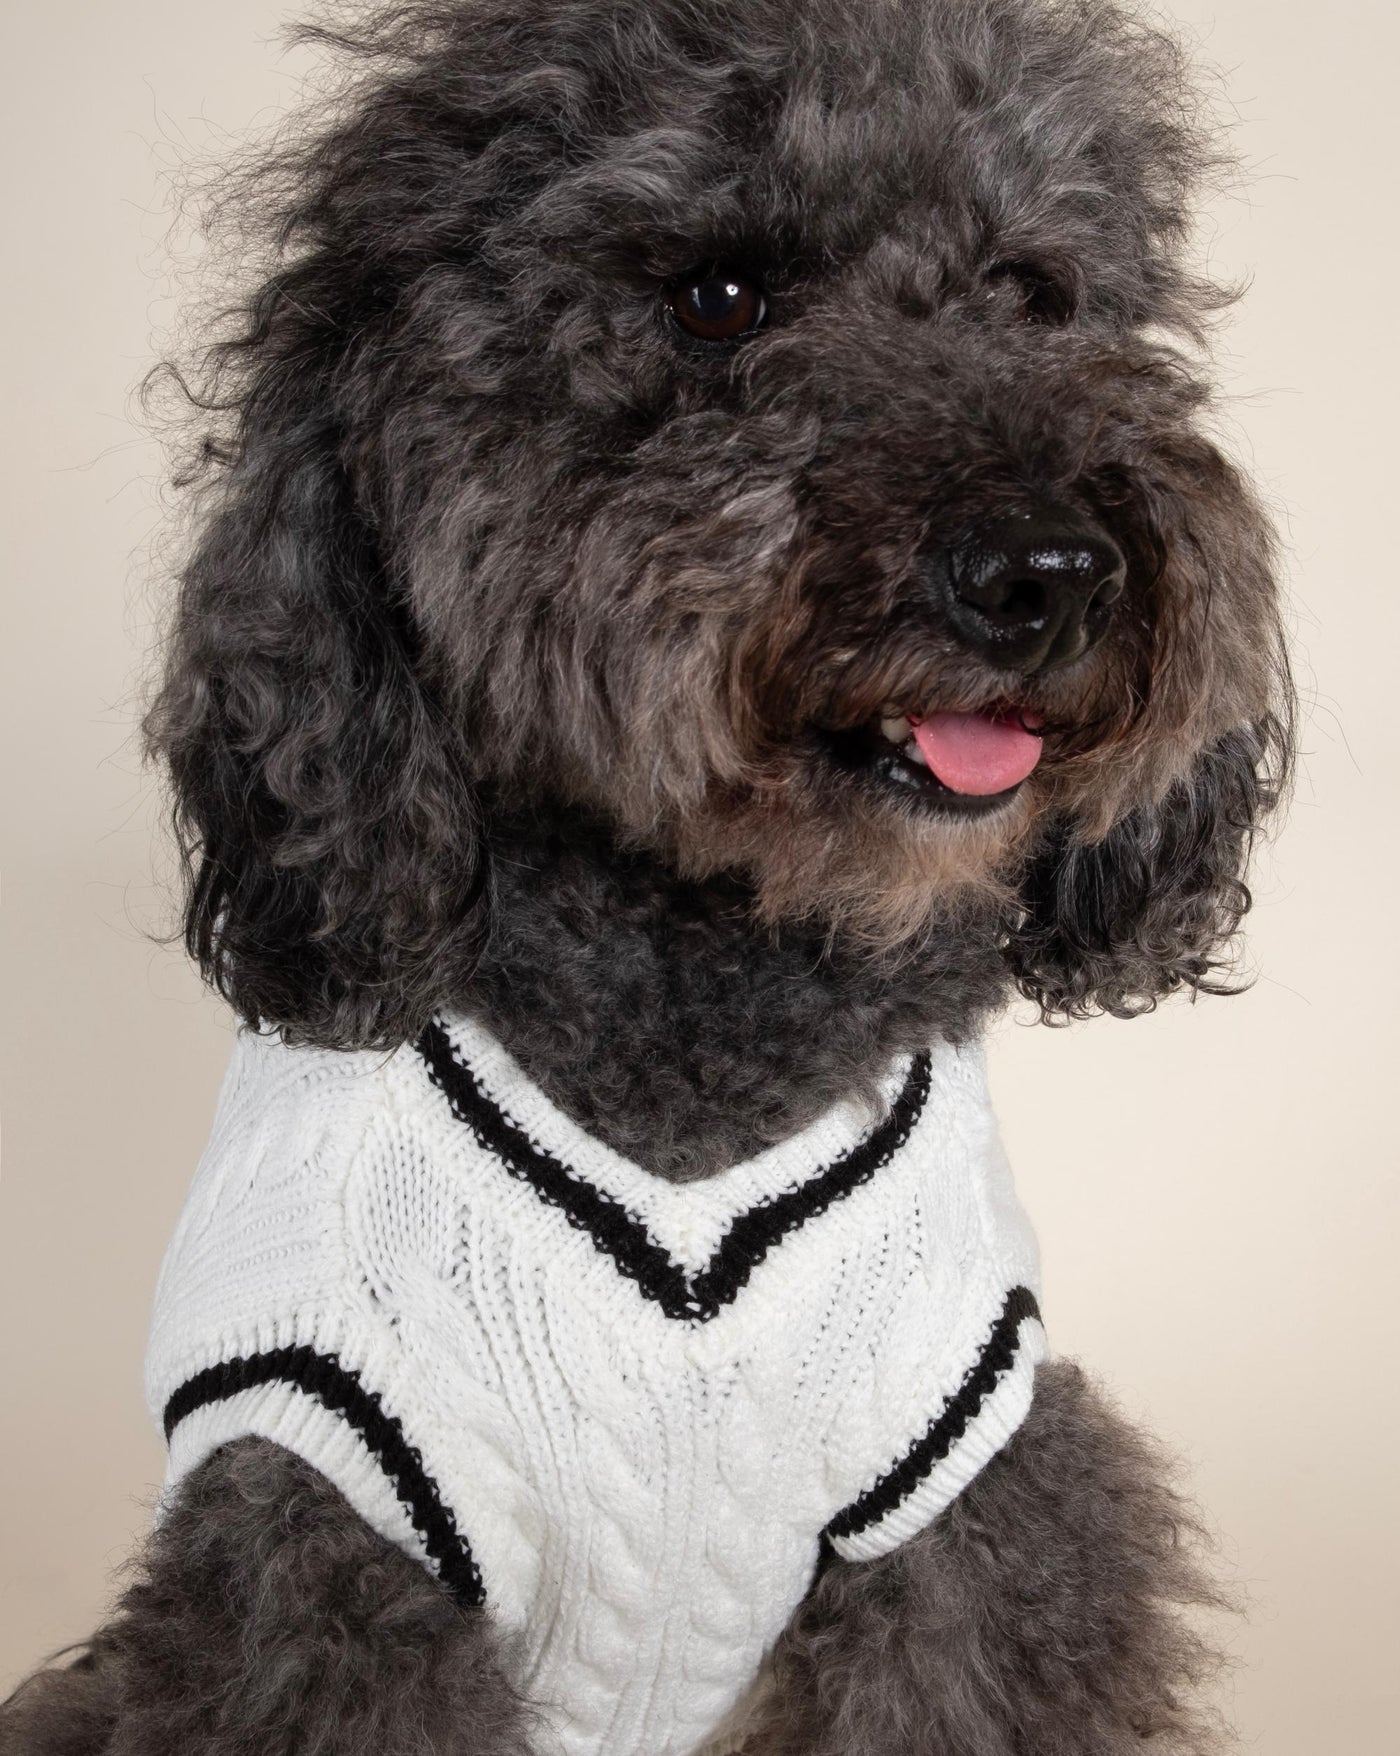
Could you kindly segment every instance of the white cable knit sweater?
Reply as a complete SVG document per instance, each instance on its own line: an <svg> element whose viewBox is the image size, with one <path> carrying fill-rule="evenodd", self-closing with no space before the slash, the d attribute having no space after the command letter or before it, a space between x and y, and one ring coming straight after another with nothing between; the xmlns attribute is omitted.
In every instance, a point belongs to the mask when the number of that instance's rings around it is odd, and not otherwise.
<svg viewBox="0 0 1400 1756"><path fill-rule="evenodd" d="M1028 1408L1034 1363L1042 1356L1035 1244L1015 1197L988 1105L981 1052L941 1047L898 1068L881 1117L843 1104L788 1141L708 1180L676 1186L649 1175L589 1136L551 1105L489 1034L462 1019L442 1019L416 1045L388 1055L292 1049L255 1034L239 1039L207 1151L161 1273L148 1360L148 1399L170 1438L168 1488L228 1439L261 1433L321 1470L374 1527L434 1570L465 1605L485 1604L513 1642L519 1687L544 1710L541 1756L688 1756L731 1719L827 1550L851 1560L886 1554L932 1520L1010 1436Z"/></svg>

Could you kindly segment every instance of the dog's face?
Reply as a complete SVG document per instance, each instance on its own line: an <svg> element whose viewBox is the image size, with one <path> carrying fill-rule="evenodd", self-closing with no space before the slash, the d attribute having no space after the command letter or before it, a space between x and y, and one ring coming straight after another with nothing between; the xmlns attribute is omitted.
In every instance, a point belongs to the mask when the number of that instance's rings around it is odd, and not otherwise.
<svg viewBox="0 0 1400 1756"><path fill-rule="evenodd" d="M451 889L445 820L458 781L499 800L537 789L593 808L685 870L745 872L768 916L816 915L885 943L976 897L1021 923L1024 980L1069 1006L1112 984L1076 970L1036 907L1099 848L1111 871L1170 855L1201 919L1156 961L1181 981L1228 926L1241 843L1269 794L1257 771L1276 741L1282 676L1269 536L1244 484L1200 430L1204 389L1165 339L1198 323L1207 296L1182 270L1187 195L1200 157L1173 48L1110 9L1003 0L767 0L704 10L670 0L419 7L368 46L379 59L350 116L289 161L291 261L258 295L245 339L224 358L244 372L234 495L194 567L181 666L215 672L217 660L191 655L231 557L251 558L250 503L264 535L334 573L311 618L378 628L395 650L337 660L338 687L361 674L363 746L377 716L432 721L439 755L386 724L377 762L399 765L398 817L420 817L418 864ZM325 818L325 738L285 714L278 738L250 682L223 742L263 740L287 839L321 859L329 843L295 815ZM175 764L197 740L190 697L167 705ZM320 879L319 928L343 912ZM375 694L388 672L414 705ZM1139 965L1154 930L1129 922Z"/></svg>

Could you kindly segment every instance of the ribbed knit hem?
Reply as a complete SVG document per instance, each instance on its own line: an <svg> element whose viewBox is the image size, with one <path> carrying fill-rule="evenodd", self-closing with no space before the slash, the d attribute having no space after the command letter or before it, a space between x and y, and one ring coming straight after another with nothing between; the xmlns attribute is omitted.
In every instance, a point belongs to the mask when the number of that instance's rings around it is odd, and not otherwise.
<svg viewBox="0 0 1400 1756"><path fill-rule="evenodd" d="M945 1509L1018 1430L1031 1406L1035 1368L1049 1352L1040 1318L1027 1315L1018 1325L1014 1357L952 1448L894 1508L862 1530L828 1539L833 1552L846 1561L867 1561L888 1554L922 1531Z"/></svg>
<svg viewBox="0 0 1400 1756"><path fill-rule="evenodd" d="M345 1419L296 1386L282 1381L254 1387L194 1409L180 1420L171 1434L165 1491L157 1508L157 1518L163 1515L174 1485L226 1443L252 1435L279 1443L325 1476L369 1525L432 1571L437 1571L424 1540L377 1459Z"/></svg>

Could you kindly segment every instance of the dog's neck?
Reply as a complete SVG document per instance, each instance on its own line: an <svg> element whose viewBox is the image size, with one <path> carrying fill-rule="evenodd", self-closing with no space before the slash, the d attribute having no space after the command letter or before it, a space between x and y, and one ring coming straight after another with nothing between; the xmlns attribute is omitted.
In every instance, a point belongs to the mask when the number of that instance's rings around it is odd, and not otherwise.
<svg viewBox="0 0 1400 1756"><path fill-rule="evenodd" d="M464 1000L553 1101L611 1147L663 1178L682 1181L710 1175L791 1134L839 1099L873 1092L895 1055L942 1037L964 1041L1007 996L1007 975L991 931L932 930L916 952L882 960L836 940L819 927L770 930L754 923L745 889L734 880L684 881L647 856L621 851L599 826L563 816L545 825L496 822L490 835L493 929Z"/></svg>

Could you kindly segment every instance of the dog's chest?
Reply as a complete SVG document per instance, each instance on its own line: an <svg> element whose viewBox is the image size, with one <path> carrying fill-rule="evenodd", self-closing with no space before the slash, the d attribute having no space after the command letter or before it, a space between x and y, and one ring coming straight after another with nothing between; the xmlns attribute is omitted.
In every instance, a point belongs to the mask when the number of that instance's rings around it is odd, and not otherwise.
<svg viewBox="0 0 1400 1756"><path fill-rule="evenodd" d="M1021 1418L1040 1333L1033 1315L1034 1247L1006 1178L984 1103L979 1060L944 1050L898 1071L884 1118L843 1111L752 1162L699 1185L667 1186L606 1151L554 1112L492 1041L468 1025L442 1023L419 1047L375 1069L373 1100L328 1106L320 1130L293 1116L283 1063L269 1090L261 1068L192 1202L201 1239L223 1241L199 1280L183 1271L180 1239L166 1268L153 1348L153 1401L178 1401L171 1469L176 1475L234 1427L281 1439L330 1475L365 1516L492 1614L509 1635L520 1687L543 1711L542 1746L577 1756L682 1756L704 1744L744 1695L811 1580L825 1545L852 1559L885 1553L930 1520ZM981 1365L983 1389L948 1427L945 1418ZM252 1374L219 1370L252 1357L275 1363ZM200 1377L218 1391L183 1412ZM316 1068L301 1062L302 1109Z"/></svg>

